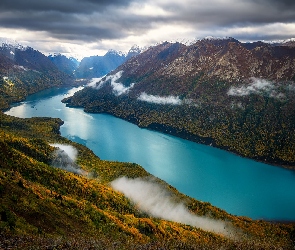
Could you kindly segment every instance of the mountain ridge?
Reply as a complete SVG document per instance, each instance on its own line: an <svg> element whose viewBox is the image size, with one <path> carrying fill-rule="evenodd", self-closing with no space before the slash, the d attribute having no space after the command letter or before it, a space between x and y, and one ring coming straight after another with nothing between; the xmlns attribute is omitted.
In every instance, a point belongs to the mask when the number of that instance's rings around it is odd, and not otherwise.
<svg viewBox="0 0 295 250"><path fill-rule="evenodd" d="M10 104L24 99L28 95L47 88L65 85L73 85L74 79L65 73L60 71L44 54L30 47L25 47L18 44L10 44L2 43L0 50L0 109L8 108Z"/></svg>
<svg viewBox="0 0 295 250"><path fill-rule="evenodd" d="M58 54L50 55L47 57L56 65L59 70L69 75L73 75L76 69L78 68L79 64L78 60L73 57L69 57L69 58L64 55L57 53Z"/></svg>
<svg viewBox="0 0 295 250"><path fill-rule="evenodd" d="M142 127L153 128L192 140L203 142L209 141L214 145L247 157L268 163L295 168L294 138L293 134L295 121L294 99L295 75L295 48L287 44L281 45L268 44L260 42L249 44L240 42L232 37L227 39L203 39L189 46L178 43L172 43L166 42L150 48L127 61L91 87L87 87L65 101L68 105L84 107L87 112L105 112L133 122Z"/></svg>
<svg viewBox="0 0 295 250"><path fill-rule="evenodd" d="M197 201L178 192L175 188L152 176L137 164L106 161L101 160L89 149L60 136L60 126L64 123L58 118L35 118L23 119L6 115L0 111L0 248L7 249L218 249L294 249L294 223L273 223L234 216L205 202ZM141 126L157 129L173 129L176 133L183 132L190 136L207 135L205 130L195 132L192 124L216 126L226 131L226 126L221 127L213 122L217 118L226 125L227 117L215 106L207 110L199 107L207 105L206 99L222 103L217 97L205 93L201 100L194 99L193 88L181 96L170 95L181 93L177 86L165 89L165 78L161 78L161 96L156 96L156 84L143 96L144 87L135 86L140 82L140 78L152 80L151 72L138 70L141 74L136 80L131 68L129 76L121 69L128 66L123 66L102 79L92 88L86 88L67 100L72 105L84 106L88 112L108 112L131 121ZM26 49L21 53L16 49L13 54L8 50L0 54L0 97L6 102L0 108L7 107L14 101L20 100L30 93L46 88L62 85L70 77L63 73L41 53L32 49ZM154 187L160 184L165 190L165 203L172 200L179 216L179 207L189 212L189 218L201 218L201 223L193 224L184 219L179 222L157 218L144 210L139 202L124 194L124 190L118 188L118 179L128 186L126 180L134 184L148 182ZM252 97L244 100L254 104L267 101L271 104L277 104L270 95L278 94L269 91L283 91L273 87L267 82L253 82L243 88L235 85L231 93L238 94L250 92ZM160 75L166 68L166 62L176 61L178 52L183 50L181 43L171 47L168 43L158 48L158 54L151 53L150 68L157 70L153 64L155 57L162 68L156 75ZM208 225L221 225L230 226L230 234L224 234L224 228L217 232L208 230ZM200 82L202 88L208 92L219 93L220 89L207 89L213 82ZM126 65L139 66L139 55L127 61ZM241 109L245 103L231 102L231 108ZM231 86L219 84L222 90L229 91ZM277 109L270 109L276 117ZM286 110L293 105L287 102ZM65 146L70 148L71 153L67 152ZM290 130L286 122L284 129ZM93 101L93 106L88 104L89 100ZM140 190L147 192L146 186ZM202 79L203 75L198 75L198 79ZM153 197L159 194L159 188ZM180 207L177 202L183 202ZM187 123L191 126L183 127ZM138 190L132 186L131 190ZM205 228L201 227L205 221Z"/></svg>
<svg viewBox="0 0 295 250"><path fill-rule="evenodd" d="M96 78L101 77L107 74L111 71L115 69L120 65L132 57L138 55L141 51L141 50L138 46L134 45L133 45L127 54L122 53L122 52L110 49L105 55L101 56L96 56L84 57L81 61L78 68L77 68L75 72L75 76L78 78Z"/></svg>

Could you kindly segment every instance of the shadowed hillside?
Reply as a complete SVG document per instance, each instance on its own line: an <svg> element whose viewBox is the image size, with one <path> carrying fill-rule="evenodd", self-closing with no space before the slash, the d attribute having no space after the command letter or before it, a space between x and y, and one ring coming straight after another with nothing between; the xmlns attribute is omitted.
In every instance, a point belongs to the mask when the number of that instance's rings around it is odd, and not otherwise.
<svg viewBox="0 0 295 250"><path fill-rule="evenodd" d="M3 44L0 48L0 109L8 108L11 103L20 101L30 94L35 93L44 89L61 86L62 85L70 85L74 82L72 77L58 70L58 68L44 55L40 52L29 47L24 47L20 45Z"/></svg>

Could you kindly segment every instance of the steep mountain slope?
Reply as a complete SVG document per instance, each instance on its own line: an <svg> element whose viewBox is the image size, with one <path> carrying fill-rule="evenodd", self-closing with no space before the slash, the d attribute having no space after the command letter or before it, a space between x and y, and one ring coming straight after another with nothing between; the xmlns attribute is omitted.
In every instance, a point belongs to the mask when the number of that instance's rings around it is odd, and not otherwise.
<svg viewBox="0 0 295 250"><path fill-rule="evenodd" d="M62 123L60 119L44 118L21 119L9 116L0 113L0 244L0 248L7 249L221 249L292 249L294 245L294 225L271 223L260 221L253 221L247 218L233 216L207 203L200 202L178 193L175 189L156 179L151 180L153 187L161 183L162 189L166 189L164 203L172 199L175 204L181 200L193 218L203 218L209 227L219 223L231 229L230 235L209 232L194 226L158 219L141 210L141 204L132 202L121 193L116 191L112 187L113 180L126 175L133 180L142 180L151 181L150 175L142 168L136 164L102 161L88 149L81 145L72 142L59 136L59 127ZM57 151L58 144L62 148L69 147L77 149L77 161L69 160L70 155L66 149ZM69 169L69 165L74 165L81 170L80 174L67 171L63 168ZM178 215L183 213L179 205L169 210L176 210ZM63 159L64 166L56 165L59 156ZM148 188L141 191L148 193Z"/></svg>
<svg viewBox="0 0 295 250"><path fill-rule="evenodd" d="M177 135L198 142L210 144L262 161L294 168L295 164L295 117L294 100L295 90L295 48L291 44L282 44L272 45L261 42L251 43L242 43L232 38L227 39L205 39L188 46L178 43L171 44L167 42L151 48L137 56L132 58L92 86L86 88L64 101L71 105L84 107L87 112L107 112L135 123L142 127L146 127Z"/></svg>
<svg viewBox="0 0 295 250"><path fill-rule="evenodd" d="M0 109L8 108L10 103L22 100L29 94L34 93L43 89L66 84L72 84L73 80L70 76L58 70L58 68L44 55L40 52L29 47L23 47L20 45L12 44L14 45L3 43L0 49Z"/></svg>
<svg viewBox="0 0 295 250"><path fill-rule="evenodd" d="M125 55L119 52L113 50L109 50L104 56L95 56L87 57L83 58L78 68L75 73L76 78L95 78L103 76L107 74L111 71L115 69L120 65L130 58L140 53L140 51L139 47L135 46L133 46L129 51L127 55Z"/></svg>
<svg viewBox="0 0 295 250"><path fill-rule="evenodd" d="M63 55L59 54L55 54L53 55L49 55L48 57L56 66L59 70L69 75L73 75L75 71L78 67L79 65L79 61L76 59L72 57L69 58Z"/></svg>

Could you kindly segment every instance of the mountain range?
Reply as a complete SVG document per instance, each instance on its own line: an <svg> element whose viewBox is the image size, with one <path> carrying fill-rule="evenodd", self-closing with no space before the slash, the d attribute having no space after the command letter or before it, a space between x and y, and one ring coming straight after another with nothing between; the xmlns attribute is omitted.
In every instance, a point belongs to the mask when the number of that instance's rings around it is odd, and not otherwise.
<svg viewBox="0 0 295 250"><path fill-rule="evenodd" d="M74 84L74 78L65 73L60 71L44 54L30 47L26 47L16 44L2 43L0 50L0 109L8 108L11 103L23 100L28 95L44 89L64 85Z"/></svg>
<svg viewBox="0 0 295 250"><path fill-rule="evenodd" d="M111 71L115 69L120 65L132 57L140 53L142 51L141 50L138 46L134 45L129 51L127 54L113 50L109 50L104 56L95 56L87 57L83 58L79 65L74 74L77 78L98 78L103 76L107 74Z"/></svg>
<svg viewBox="0 0 295 250"><path fill-rule="evenodd" d="M68 57L59 53L53 55L49 55L48 57L56 66L59 70L69 75L73 75L75 71L78 67L79 65L79 61L73 57L68 58Z"/></svg>
<svg viewBox="0 0 295 250"><path fill-rule="evenodd" d="M0 111L0 249L295 249L295 223L269 222L231 215L207 202L198 201L180 193L173 187L146 172L142 167L136 164L102 160L86 147L62 137L60 133L61 120L57 118L19 118L7 115ZM244 43L231 39L205 39L188 46L178 43L163 43L140 52L135 48L129 59L117 52L108 51L106 58L117 58L111 68L122 59L122 64L71 97L64 100L68 105L84 107L87 112L105 112L126 119L140 126L158 130L192 140L227 149L241 155L276 164L294 168L295 147L294 128L295 124L294 107L295 84L294 80L294 41L282 44ZM3 43L0 49L0 110L7 108L14 102L22 100L28 95L47 88L74 85L77 66L76 60L58 55L47 57L33 48ZM84 77L98 77L99 70L95 68L96 74L85 73ZM89 64L90 68L97 65Z"/></svg>
<svg viewBox="0 0 295 250"><path fill-rule="evenodd" d="M77 106L84 107L87 112L105 112L130 121L142 127L154 129L179 136L187 139L223 148L241 155L272 164L295 168L295 139L294 135L295 125L295 98L295 53L294 40L287 43L269 44L261 42L243 43L233 38L225 39L204 39L188 46L178 43L165 42L156 46L152 47L127 61L103 78L65 100L71 106Z"/></svg>
<svg viewBox="0 0 295 250"><path fill-rule="evenodd" d="M8 108L11 103L22 100L28 95L44 89L58 86L73 85L81 84L81 81L75 83L75 78L84 78L89 79L95 77L100 77L108 73L133 56L139 54L141 50L138 46L134 45L126 55L120 52L110 50L103 56L96 56L86 57L80 62L76 59L72 57L69 58L59 53L47 56L38 51L30 47L26 47L19 44L15 41L4 41L3 39L0 49L0 108Z"/></svg>

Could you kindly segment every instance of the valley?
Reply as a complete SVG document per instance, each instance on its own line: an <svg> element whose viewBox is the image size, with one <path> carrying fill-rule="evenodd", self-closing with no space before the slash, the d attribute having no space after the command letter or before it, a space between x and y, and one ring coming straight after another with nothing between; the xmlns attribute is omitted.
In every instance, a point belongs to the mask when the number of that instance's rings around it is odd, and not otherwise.
<svg viewBox="0 0 295 250"><path fill-rule="evenodd" d="M166 182L150 174L139 164L100 159L94 152L83 145L83 137L78 143L61 136L62 126L68 125L59 118L40 117L20 118L0 113L0 248L33 249L55 248L60 249L220 249L294 249L294 222L269 222L231 214L206 202L200 201L185 195ZM142 127L160 131L194 141L222 148L245 157L294 169L294 48L292 44L272 45L261 43L243 44L234 39L210 40L206 39L189 46L178 43L162 43L133 56L104 77L63 100L68 106L84 108L87 113L82 113L85 117L91 113L105 113L125 119ZM25 100L27 96L45 89L51 90L55 87L76 86L88 80L76 81L74 73L69 74L67 66L58 66L40 52L31 48L2 45L0 52L0 110L8 109L13 103ZM142 190L139 196L152 197L151 201L162 207L161 200L170 205L160 213L154 210L130 190ZM30 107L37 110L37 102ZM45 107L44 117L50 113ZM154 192L161 195L155 200ZM57 107L56 112L63 111Z"/></svg>
<svg viewBox="0 0 295 250"><path fill-rule="evenodd" d="M86 112L108 113L134 123L141 127L151 128L197 142L213 145L252 159L293 169L295 164L294 139L294 78L295 72L294 63L295 57L293 45L272 45L259 42L251 44L245 44L231 38L227 39L200 40L195 44L188 46L176 43L175 44L165 43L152 47L139 55L134 57L91 86L85 88L73 96L63 100L70 106L84 108Z"/></svg>

